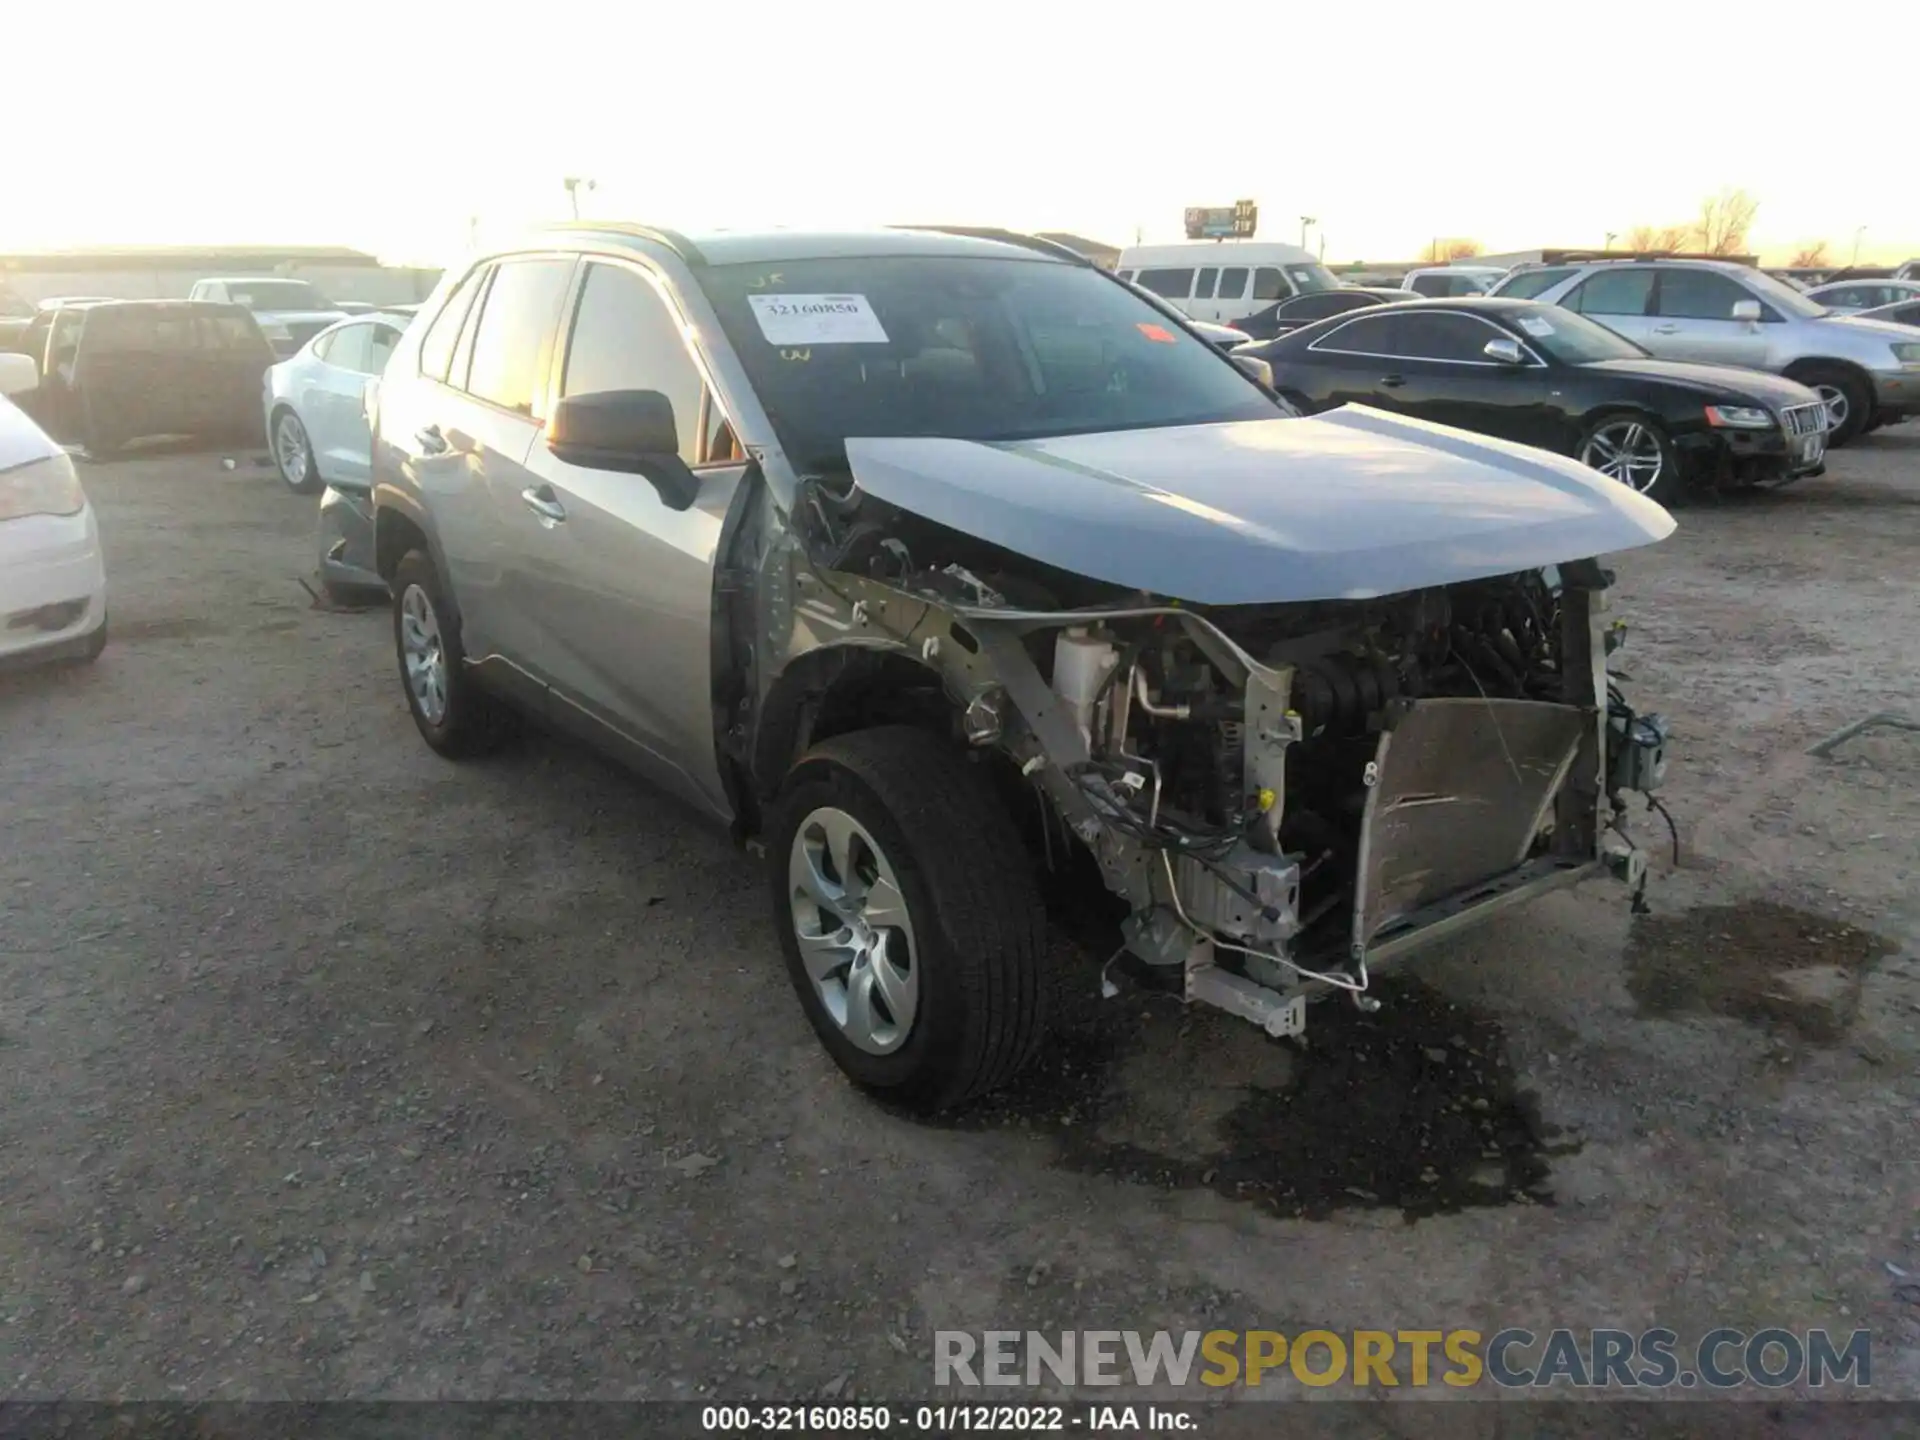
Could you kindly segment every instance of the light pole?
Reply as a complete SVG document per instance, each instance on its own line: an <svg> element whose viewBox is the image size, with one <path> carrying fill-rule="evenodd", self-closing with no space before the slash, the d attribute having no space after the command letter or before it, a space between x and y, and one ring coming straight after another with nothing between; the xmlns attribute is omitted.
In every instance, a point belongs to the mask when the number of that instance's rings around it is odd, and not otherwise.
<svg viewBox="0 0 1920 1440"><path fill-rule="evenodd" d="M573 176L567 176L563 183L568 193L573 220L579 220L580 214L579 192L582 188L590 193L597 188L595 181L589 178Z"/></svg>
<svg viewBox="0 0 1920 1440"><path fill-rule="evenodd" d="M1857 228L1853 243L1850 265L1857 265L1859 258L1862 237L1868 226L1862 225Z"/></svg>
<svg viewBox="0 0 1920 1440"><path fill-rule="evenodd" d="M1618 232L1606 232L1603 248L1604 251L1611 251L1612 244Z"/></svg>
<svg viewBox="0 0 1920 1440"><path fill-rule="evenodd" d="M1316 217L1304 215L1300 217L1301 229L1300 248L1306 249L1306 233L1308 228L1318 223Z"/></svg>

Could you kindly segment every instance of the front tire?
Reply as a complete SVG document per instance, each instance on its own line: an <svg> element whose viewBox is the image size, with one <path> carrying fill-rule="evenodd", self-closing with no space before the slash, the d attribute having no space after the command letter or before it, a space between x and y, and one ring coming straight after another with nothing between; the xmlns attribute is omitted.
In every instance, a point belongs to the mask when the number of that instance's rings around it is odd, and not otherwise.
<svg viewBox="0 0 1920 1440"><path fill-rule="evenodd" d="M793 769L774 808L767 844L770 893L792 983L816 1034L845 1075L864 1088L927 1113L956 1105L1008 1082L1031 1058L1044 1035L1044 917L1032 871L1016 828L981 773L938 736L906 727L882 727L832 739L810 751Z"/></svg>
<svg viewBox="0 0 1920 1440"><path fill-rule="evenodd" d="M1650 417L1641 414L1617 413L1600 417L1586 429L1576 447L1575 457L1598 472L1656 501L1669 504L1679 493L1682 484L1679 457L1664 427Z"/></svg>
<svg viewBox="0 0 1920 1440"><path fill-rule="evenodd" d="M400 676L410 713L423 739L436 752L448 758L466 758L485 753L497 746L507 726L500 702L484 690L466 668L458 630L433 563L425 553L415 550L404 555L392 578L393 626Z"/></svg>
<svg viewBox="0 0 1920 1440"><path fill-rule="evenodd" d="M1820 365L1803 368L1790 377L1815 390L1827 406L1830 425L1827 448L1839 448L1873 426L1873 398L1868 386L1858 375L1837 366Z"/></svg>
<svg viewBox="0 0 1920 1440"><path fill-rule="evenodd" d="M292 492L303 495L315 493L322 487L308 434L298 417L290 410L283 408L275 412L271 437L271 447L276 466L283 481Z"/></svg>

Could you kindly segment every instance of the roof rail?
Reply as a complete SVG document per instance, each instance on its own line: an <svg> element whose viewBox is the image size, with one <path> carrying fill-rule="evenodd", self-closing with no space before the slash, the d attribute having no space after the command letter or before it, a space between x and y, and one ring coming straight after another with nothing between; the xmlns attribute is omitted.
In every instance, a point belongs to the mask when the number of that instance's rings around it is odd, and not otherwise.
<svg viewBox="0 0 1920 1440"><path fill-rule="evenodd" d="M1093 268L1099 268L1092 260L1067 246L1030 234L993 227L942 225L901 225L890 228L927 232L945 233L963 237L991 240L1026 248L1065 261Z"/></svg>
<svg viewBox="0 0 1920 1440"><path fill-rule="evenodd" d="M1550 250L1542 252L1542 260L1523 262L1514 269L1569 264L1615 263L1641 263L1666 260L1706 261L1757 266L1757 255L1728 255L1655 249L1642 251L1580 250Z"/></svg>
<svg viewBox="0 0 1920 1440"><path fill-rule="evenodd" d="M691 240L673 230L631 222L578 220L554 222L544 227L547 231L617 233L651 241L671 250L689 265L705 266L709 261Z"/></svg>

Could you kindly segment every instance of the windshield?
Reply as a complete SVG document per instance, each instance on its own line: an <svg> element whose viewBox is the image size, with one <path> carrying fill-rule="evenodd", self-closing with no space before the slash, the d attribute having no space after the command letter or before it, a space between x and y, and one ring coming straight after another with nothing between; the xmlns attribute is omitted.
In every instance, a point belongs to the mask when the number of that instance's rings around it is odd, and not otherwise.
<svg viewBox="0 0 1920 1440"><path fill-rule="evenodd" d="M1753 293L1785 314L1799 318L1816 318L1830 313L1827 308L1797 289L1761 271L1755 270L1743 274L1741 278Z"/></svg>
<svg viewBox="0 0 1920 1440"><path fill-rule="evenodd" d="M1326 267L1317 263L1287 264L1281 267L1299 294L1311 293L1339 288L1341 284Z"/></svg>
<svg viewBox="0 0 1920 1440"><path fill-rule="evenodd" d="M847 437L941 437L994 440L1272 418L1285 412L1229 361L1112 278L1076 265L1015 259L893 256L715 266L696 273L793 462L800 469L842 469Z"/></svg>
<svg viewBox="0 0 1920 1440"><path fill-rule="evenodd" d="M1532 299L1575 272L1571 267L1558 267L1515 272L1509 275L1495 285L1490 293L1505 298Z"/></svg>
<svg viewBox="0 0 1920 1440"><path fill-rule="evenodd" d="M1543 304L1512 317L1514 323L1535 347L1562 364L1574 365L1608 360L1645 358L1649 352L1599 324L1577 313Z"/></svg>
<svg viewBox="0 0 1920 1440"><path fill-rule="evenodd" d="M308 282L289 280L228 281L226 288L232 301L252 310L322 310L333 308L322 293Z"/></svg>

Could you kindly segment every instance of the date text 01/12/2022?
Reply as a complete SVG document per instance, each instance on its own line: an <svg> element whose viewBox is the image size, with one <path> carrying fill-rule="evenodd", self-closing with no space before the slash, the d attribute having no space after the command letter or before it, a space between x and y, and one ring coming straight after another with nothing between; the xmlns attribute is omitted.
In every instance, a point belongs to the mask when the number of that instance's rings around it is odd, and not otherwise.
<svg viewBox="0 0 1920 1440"><path fill-rule="evenodd" d="M956 1432L1007 1433L1086 1431L1148 1431L1189 1434L1199 1429L1199 1412L1191 1408L1122 1403L1077 1406L1050 1404L1028 1405L945 1404L895 1407L884 1405L834 1406L811 1405L707 1406L702 1409L702 1429L709 1432L819 1432L846 1435L873 1435L891 1432L949 1434Z"/></svg>

